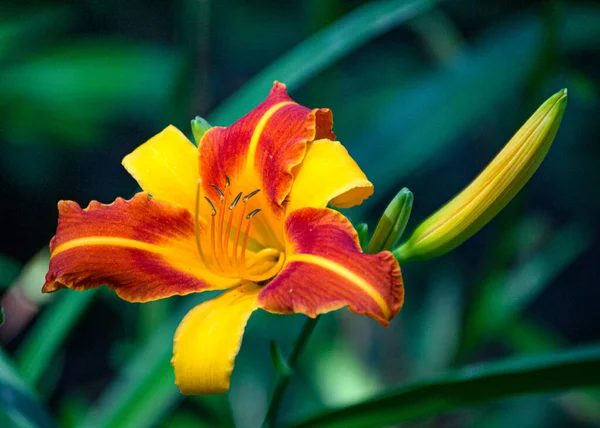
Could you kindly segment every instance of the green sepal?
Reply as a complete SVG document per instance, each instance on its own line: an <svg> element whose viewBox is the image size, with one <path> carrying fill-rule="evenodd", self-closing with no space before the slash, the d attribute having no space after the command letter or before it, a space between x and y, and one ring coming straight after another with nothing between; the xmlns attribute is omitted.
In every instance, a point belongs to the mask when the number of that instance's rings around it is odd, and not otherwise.
<svg viewBox="0 0 600 428"><path fill-rule="evenodd" d="M198 147L203 136L212 126L203 118L199 116L195 116L197 117L191 121L191 127L193 135L195 142Z"/></svg>

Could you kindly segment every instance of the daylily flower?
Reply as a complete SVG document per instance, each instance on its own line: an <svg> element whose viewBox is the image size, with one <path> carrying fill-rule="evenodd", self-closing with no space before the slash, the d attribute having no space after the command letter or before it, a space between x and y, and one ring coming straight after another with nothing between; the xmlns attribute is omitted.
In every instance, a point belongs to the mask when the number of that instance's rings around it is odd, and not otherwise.
<svg viewBox="0 0 600 428"><path fill-rule="evenodd" d="M362 254L355 229L344 216L326 205L342 208L356 206L373 193L372 185L332 132L332 115L328 109L308 109L290 100L284 85L276 82L267 99L230 127L213 127L204 133L197 149L179 130L170 126L125 157L122 164L144 190L127 201L120 198L108 206L94 201L84 210L73 201L60 201L57 232L50 244L51 260L43 292L67 288L82 290L106 285L127 301L143 302L201 291L230 289L218 297L198 305L186 315L175 334L173 363L177 385L182 393L202 394L226 392L247 320L257 308L279 314L303 313L311 317L347 306L353 313L366 314L385 326L399 312L403 301L403 287L399 265L390 252Z"/></svg>

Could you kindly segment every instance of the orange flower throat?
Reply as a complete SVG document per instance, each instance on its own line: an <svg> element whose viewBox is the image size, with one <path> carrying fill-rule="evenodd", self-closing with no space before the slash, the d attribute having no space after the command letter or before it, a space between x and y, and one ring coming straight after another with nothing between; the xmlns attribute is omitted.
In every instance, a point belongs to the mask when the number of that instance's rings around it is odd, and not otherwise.
<svg viewBox="0 0 600 428"><path fill-rule="evenodd" d="M195 235L198 252L202 261L213 273L223 276L242 279L255 282L262 282L275 276L281 269L285 260L284 253L274 248L263 247L258 253L247 249L253 217L261 211L259 207L247 213L248 209L247 201L261 191L259 188L242 197L241 191L232 199L232 195L229 177L225 176L226 183L224 191L215 184L209 184L219 193L219 201L216 205L208 196L204 196L211 210L210 223L208 234L204 241L210 241L210 253L205 253L202 243L199 224L200 214L201 186L202 180L198 180L197 185L195 209Z"/></svg>

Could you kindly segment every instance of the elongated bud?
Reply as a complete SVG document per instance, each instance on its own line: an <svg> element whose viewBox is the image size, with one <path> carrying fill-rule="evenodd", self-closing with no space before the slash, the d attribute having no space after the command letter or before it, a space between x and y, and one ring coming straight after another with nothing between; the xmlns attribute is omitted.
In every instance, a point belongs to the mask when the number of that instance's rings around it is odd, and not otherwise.
<svg viewBox="0 0 600 428"><path fill-rule="evenodd" d="M372 238L367 247L366 253L376 253L383 250L389 250L396 246L405 228L411 213L413 202L413 193L406 188L402 188L390 203L379 221Z"/></svg>
<svg viewBox="0 0 600 428"><path fill-rule="evenodd" d="M536 171L546 155L558 130L567 102L567 90L563 89L544 102L501 151L473 182L444 206L418 226L408 241L393 252L400 262L437 257L455 248L477 232L511 201Z"/></svg>
<svg viewBox="0 0 600 428"><path fill-rule="evenodd" d="M206 131L212 127L206 120L199 116L195 116L197 117L191 121L191 125L193 136L197 146L199 146L202 137Z"/></svg>

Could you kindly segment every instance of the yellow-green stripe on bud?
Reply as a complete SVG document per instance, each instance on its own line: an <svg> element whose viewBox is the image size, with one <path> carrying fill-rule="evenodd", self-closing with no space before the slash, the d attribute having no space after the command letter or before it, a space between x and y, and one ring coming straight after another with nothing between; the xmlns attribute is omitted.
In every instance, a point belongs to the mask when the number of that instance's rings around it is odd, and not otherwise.
<svg viewBox="0 0 600 428"><path fill-rule="evenodd" d="M406 188L402 188L390 203L379 221L372 238L367 247L366 252L373 254L383 250L389 250L397 245L405 229L412 210L413 198L412 192Z"/></svg>
<svg viewBox="0 0 600 428"><path fill-rule="evenodd" d="M547 153L557 132L567 104L567 90L563 89L545 101L514 136L502 150L471 184L435 213L419 225L407 242L394 251L394 255L401 262L438 257L454 249L478 231L506 206L528 181L540 165Z"/></svg>
<svg viewBox="0 0 600 428"><path fill-rule="evenodd" d="M205 119L199 116L195 116L197 117L191 121L191 125L193 136L197 146L199 146L202 137L206 131L212 127Z"/></svg>

